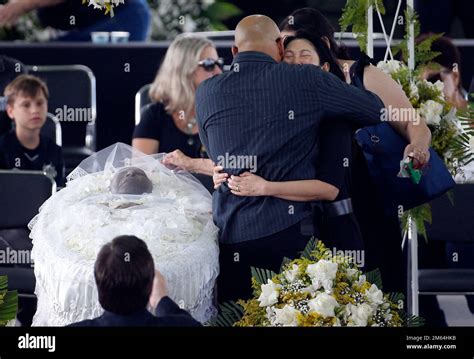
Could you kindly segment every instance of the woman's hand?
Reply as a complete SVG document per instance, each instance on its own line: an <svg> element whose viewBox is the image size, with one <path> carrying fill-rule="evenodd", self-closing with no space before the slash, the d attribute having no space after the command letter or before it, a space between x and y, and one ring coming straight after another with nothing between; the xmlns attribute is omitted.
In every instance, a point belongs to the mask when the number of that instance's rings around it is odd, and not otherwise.
<svg viewBox="0 0 474 359"><path fill-rule="evenodd" d="M191 170L191 164L192 158L191 158L187 156L180 150L176 150L170 153L169 153L163 158L162 163L167 166L170 165L179 167L189 171Z"/></svg>
<svg viewBox="0 0 474 359"><path fill-rule="evenodd" d="M429 148L425 146L421 145L414 144L410 144L406 146L404 153L404 158L409 157L413 159L413 164L415 168L420 168L422 167L429 162L430 156Z"/></svg>
<svg viewBox="0 0 474 359"><path fill-rule="evenodd" d="M220 173L223 169L223 167L221 166L214 166L213 171L213 175L214 189L218 189L222 183L226 182L229 176L227 173Z"/></svg>
<svg viewBox="0 0 474 359"><path fill-rule="evenodd" d="M239 176L232 176L228 181L228 185L232 193L238 196L263 196L267 195L266 191L268 183L265 179L249 172L245 172Z"/></svg>

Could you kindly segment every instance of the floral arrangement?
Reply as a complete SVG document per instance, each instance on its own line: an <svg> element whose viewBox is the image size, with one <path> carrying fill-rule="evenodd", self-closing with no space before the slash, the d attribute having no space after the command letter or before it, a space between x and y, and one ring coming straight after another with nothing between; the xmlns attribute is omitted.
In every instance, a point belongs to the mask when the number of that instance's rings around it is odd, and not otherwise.
<svg viewBox="0 0 474 359"><path fill-rule="evenodd" d="M226 303L221 306L221 314L213 324L219 326L228 326L251 327L258 326L269 327L292 326L313 327L348 326L398 327L405 326L420 326L424 321L418 317L408 317L403 310L403 294L383 294L379 270L364 275L354 263L352 258L335 255L320 242L312 239L300 258L292 261L285 260L280 274L260 269L252 269L253 274L252 283L254 294L251 300Z"/></svg>
<svg viewBox="0 0 474 359"><path fill-rule="evenodd" d="M110 14L113 18L114 14L114 8L121 4L125 4L125 0L83 0L82 3L84 4L88 3L88 6L92 6L97 9L104 10L105 8L105 14Z"/></svg>
<svg viewBox="0 0 474 359"><path fill-rule="evenodd" d="M0 327L5 326L12 320L16 318L18 307L18 296L17 291L7 291L8 285L8 280L6 276L0 276Z"/></svg>
<svg viewBox="0 0 474 359"><path fill-rule="evenodd" d="M172 40L179 34L183 32L210 31L227 30L226 26L221 22L231 17L241 15L241 10L229 2L222 0L208 0L204 1L186 0L148 0L152 13L152 21L151 38L157 40Z"/></svg>
<svg viewBox="0 0 474 359"><path fill-rule="evenodd" d="M436 34L426 38L415 45L415 70L411 71L402 61L392 60L378 63L377 67L391 76L403 89L420 118L425 121L432 133L432 140L431 147L443 158L448 169L453 176L462 175L462 167L474 161L474 145L473 134L474 112L472 108L464 111L458 111L450 104L446 100L443 93L444 84L440 81L433 83L427 81L422 78L422 72L427 68L439 68L439 66L431 61L441 53L430 50L432 43L444 34ZM385 13L384 0L347 0L340 22L342 32L352 27L362 51L366 51L367 37L367 7L372 6L378 8L381 14ZM409 25L414 24L414 38L418 37L420 33L420 24L418 16L414 11L407 9L404 14L405 36L393 49L394 56L401 52L403 59L408 59ZM415 221L418 232L426 238L426 231L425 222L432 223L431 206L427 203L403 213L402 222L405 228L409 215Z"/></svg>

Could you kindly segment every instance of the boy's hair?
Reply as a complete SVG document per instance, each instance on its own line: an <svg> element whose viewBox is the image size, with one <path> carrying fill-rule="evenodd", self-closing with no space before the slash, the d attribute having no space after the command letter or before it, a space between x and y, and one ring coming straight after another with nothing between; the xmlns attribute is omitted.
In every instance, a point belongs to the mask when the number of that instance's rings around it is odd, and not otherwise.
<svg viewBox="0 0 474 359"><path fill-rule="evenodd" d="M49 93L47 86L44 81L39 78L35 76L29 75L20 75L14 79L11 83L7 85L4 92L4 96L7 97L7 105L13 105L18 95L21 95L33 98L37 96L39 92L43 92L44 96L48 99Z"/></svg>

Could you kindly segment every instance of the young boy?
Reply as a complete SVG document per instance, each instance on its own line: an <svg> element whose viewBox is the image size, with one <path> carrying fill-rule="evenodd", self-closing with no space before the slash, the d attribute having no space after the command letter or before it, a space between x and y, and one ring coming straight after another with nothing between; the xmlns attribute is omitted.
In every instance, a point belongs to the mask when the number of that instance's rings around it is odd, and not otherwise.
<svg viewBox="0 0 474 359"><path fill-rule="evenodd" d="M20 75L6 87L5 92L7 99L7 106L6 111L8 115L15 123L15 128L0 138L0 169L6 169L37 170L46 172L54 178L58 186L62 187L65 183L64 176L64 167L61 149L52 140L40 135L41 129L46 122L47 114L47 103L49 94L46 84L38 78L30 75Z"/></svg>

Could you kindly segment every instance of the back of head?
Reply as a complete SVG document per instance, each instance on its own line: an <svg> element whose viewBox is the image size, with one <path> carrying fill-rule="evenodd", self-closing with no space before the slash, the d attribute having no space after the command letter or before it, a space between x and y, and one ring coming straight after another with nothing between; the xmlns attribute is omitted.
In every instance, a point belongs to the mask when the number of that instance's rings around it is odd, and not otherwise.
<svg viewBox="0 0 474 359"><path fill-rule="evenodd" d="M350 59L349 53L345 47L337 43L334 36L335 31L329 20L317 9L307 7L305 8L297 9L283 20L279 25L280 31L289 31L294 32L300 30L306 30L321 38L326 38L330 45L330 48L336 58L341 59Z"/></svg>
<svg viewBox="0 0 474 359"><path fill-rule="evenodd" d="M255 51L262 52L272 57L277 61L281 61L282 55L282 47L280 31L274 21L268 17L263 15L250 15L241 20L238 24L235 30L235 40L234 55L236 52Z"/></svg>
<svg viewBox="0 0 474 359"><path fill-rule="evenodd" d="M120 315L129 315L146 308L152 288L155 271L153 259L145 243L140 239L134 236L120 236L103 246L98 255L95 265L94 273L99 295L99 301L104 310Z"/></svg>

